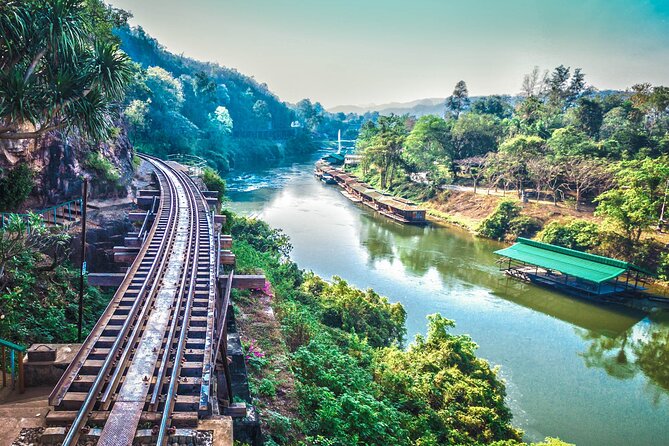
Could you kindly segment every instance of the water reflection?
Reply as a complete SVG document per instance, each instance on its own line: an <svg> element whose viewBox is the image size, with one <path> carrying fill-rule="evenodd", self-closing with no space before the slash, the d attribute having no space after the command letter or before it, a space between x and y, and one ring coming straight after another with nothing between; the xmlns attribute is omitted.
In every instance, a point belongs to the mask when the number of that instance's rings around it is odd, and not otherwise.
<svg viewBox="0 0 669 446"><path fill-rule="evenodd" d="M631 379L640 373L646 376L654 384L647 389L651 394L656 404L669 392L669 318L664 312L650 315L640 323L628 329L618 336L613 336L595 331L583 330L577 330L578 335L589 344L587 350L580 355L584 358L586 366L600 368L606 371L608 375L621 380Z"/></svg>
<svg viewBox="0 0 669 446"><path fill-rule="evenodd" d="M369 252L369 267L375 267L380 260L388 261L399 259L406 271L417 277L423 277L433 270L437 271L443 282L451 281L456 278L464 283L485 287L496 296L569 323L582 328L611 336L625 332L645 317L645 312L608 304L597 304L561 294L510 278L499 272L495 265L496 257L491 253L501 245L495 242L478 239L463 231L452 229L446 232L438 226L418 227L402 225L382 219L368 217L362 219L361 245Z"/></svg>
<svg viewBox="0 0 669 446"><path fill-rule="evenodd" d="M669 398L659 398L667 392L667 324L657 315L646 316L642 313L610 305L599 305L507 278L498 269L493 251L499 248L499 243L477 239L464 231L436 226L418 227L400 225L346 200L335 187L322 185L312 176L313 161L255 173L251 176L230 181L230 194L235 211L260 216L289 235L294 246L293 257L300 265L326 278L339 275L357 287L371 287L394 302L402 302L407 312L407 340L424 331L426 315L438 312L456 321L456 333L468 333L479 345L479 355L500 367L500 374L507 381L508 403L514 414L514 422L526 432L527 440L537 441L549 435L581 445L605 446L624 445L669 445Z"/></svg>

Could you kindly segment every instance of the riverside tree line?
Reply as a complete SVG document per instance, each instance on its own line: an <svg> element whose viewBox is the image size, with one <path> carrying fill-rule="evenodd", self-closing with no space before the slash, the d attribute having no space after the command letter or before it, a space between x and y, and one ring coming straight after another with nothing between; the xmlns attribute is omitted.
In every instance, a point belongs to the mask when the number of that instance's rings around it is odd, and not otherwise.
<svg viewBox="0 0 669 446"><path fill-rule="evenodd" d="M511 191L526 200L545 200L585 211L593 210L606 222L586 248L604 254L617 254L650 266L665 276L669 261L661 245L649 238L651 229L665 227L669 172L669 87L638 84L623 92L599 91L588 85L581 70L560 66L549 72L542 72L537 68L525 76L519 96L488 96L471 102L465 81L458 82L451 96L446 99L444 116L382 116L375 122L367 121L360 130L358 149L362 156L361 174L384 189L393 191L420 190L417 198L431 199L452 184L468 185L476 189ZM493 233L495 238L503 238L507 233L504 228ZM506 205L513 215L520 211L514 207Z"/></svg>

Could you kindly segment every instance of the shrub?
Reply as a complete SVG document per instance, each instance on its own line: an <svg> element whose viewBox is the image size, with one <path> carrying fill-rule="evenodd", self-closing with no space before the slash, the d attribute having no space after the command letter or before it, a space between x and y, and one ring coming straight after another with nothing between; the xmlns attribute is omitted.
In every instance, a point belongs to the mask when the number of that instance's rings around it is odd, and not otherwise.
<svg viewBox="0 0 669 446"><path fill-rule="evenodd" d="M540 230L542 226L542 222L535 218L527 216L519 216L514 218L509 222L509 226L508 233L516 237L526 237L531 238Z"/></svg>
<svg viewBox="0 0 669 446"><path fill-rule="evenodd" d="M510 227L510 222L520 214L520 208L515 202L508 200L504 200L499 203L496 209L492 214L482 221L477 230L477 234L483 237L500 240L504 239Z"/></svg>
<svg viewBox="0 0 669 446"><path fill-rule="evenodd" d="M21 163L5 173L4 177L0 179L0 211L12 211L17 209L28 197L34 186L34 174L27 164Z"/></svg>
<svg viewBox="0 0 669 446"><path fill-rule="evenodd" d="M205 167L201 177L208 190L213 191L218 191L218 198L221 199L225 192L226 184L224 179L213 169L209 167Z"/></svg>
<svg viewBox="0 0 669 446"><path fill-rule="evenodd" d="M98 152L91 152L87 157L85 163L86 167L95 171L100 174L101 178L108 183L115 185L120 179L120 174L117 168L106 158Z"/></svg>
<svg viewBox="0 0 669 446"><path fill-rule="evenodd" d="M658 279L665 281L669 281L669 252L665 252L661 255L658 267Z"/></svg>
<svg viewBox="0 0 669 446"><path fill-rule="evenodd" d="M583 220L573 220L566 222L560 222L554 221L545 226L538 236L540 241L572 249L583 251L591 250L598 246L600 239L600 230L597 224Z"/></svg>

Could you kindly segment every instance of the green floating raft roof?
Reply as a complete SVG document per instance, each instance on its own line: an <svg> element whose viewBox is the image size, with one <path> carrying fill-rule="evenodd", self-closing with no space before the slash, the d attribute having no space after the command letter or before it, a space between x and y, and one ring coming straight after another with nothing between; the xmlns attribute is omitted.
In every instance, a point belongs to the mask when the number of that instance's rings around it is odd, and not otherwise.
<svg viewBox="0 0 669 446"><path fill-rule="evenodd" d="M540 267L546 269L554 270L595 283L601 283L615 278L629 270L636 271L646 275L652 274L630 263L611 258L591 254L554 245L523 238L518 238L515 244L507 248L495 251L497 255Z"/></svg>

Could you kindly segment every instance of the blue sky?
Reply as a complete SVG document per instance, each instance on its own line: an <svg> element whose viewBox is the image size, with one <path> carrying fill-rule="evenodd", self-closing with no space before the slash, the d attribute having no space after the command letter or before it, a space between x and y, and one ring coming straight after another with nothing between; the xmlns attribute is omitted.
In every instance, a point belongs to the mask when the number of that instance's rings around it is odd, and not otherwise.
<svg viewBox="0 0 669 446"><path fill-rule="evenodd" d="M669 0L326 0L110 0L113 5L134 12L132 23L140 25L171 51L229 66L268 84L282 99L293 102L305 97L322 102L325 106L378 103L448 96L459 79L466 80L471 94L514 94L519 91L523 75L537 65L546 70L560 64L582 68L589 83L601 89L623 89L640 82L669 85Z"/></svg>

